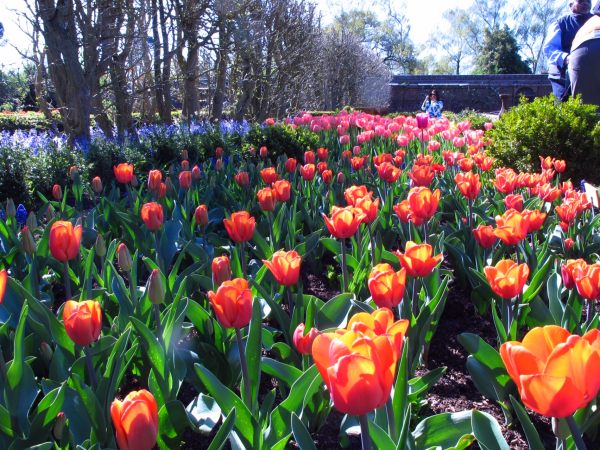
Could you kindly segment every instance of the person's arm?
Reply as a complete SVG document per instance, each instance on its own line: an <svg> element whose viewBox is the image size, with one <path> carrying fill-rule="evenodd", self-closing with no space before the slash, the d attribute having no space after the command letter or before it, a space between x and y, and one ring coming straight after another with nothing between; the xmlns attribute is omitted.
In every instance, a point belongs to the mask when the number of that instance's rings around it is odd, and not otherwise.
<svg viewBox="0 0 600 450"><path fill-rule="evenodd" d="M568 55L568 52L563 51L561 44L561 34L558 22L553 22L549 29L548 36L543 48L544 53L549 63L557 66L560 68L564 67L565 59Z"/></svg>
<svg viewBox="0 0 600 450"><path fill-rule="evenodd" d="M426 111L429 105L429 101L428 97L426 97L421 107L422 111Z"/></svg>
<svg viewBox="0 0 600 450"><path fill-rule="evenodd" d="M444 104L442 100L438 100L438 102L440 113L441 111L444 107Z"/></svg>

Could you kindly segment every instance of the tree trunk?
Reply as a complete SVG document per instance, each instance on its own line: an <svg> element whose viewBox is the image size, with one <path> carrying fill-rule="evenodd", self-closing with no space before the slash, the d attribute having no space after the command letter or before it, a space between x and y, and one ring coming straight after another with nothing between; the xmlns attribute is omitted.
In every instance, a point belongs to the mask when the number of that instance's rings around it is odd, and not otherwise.
<svg viewBox="0 0 600 450"><path fill-rule="evenodd" d="M226 82L228 66L229 51L228 47L229 39L229 32L225 20L221 19L219 22L219 44L216 74L216 82L214 95L212 101L212 107L210 115L211 120L218 120L222 118L225 96Z"/></svg>
<svg viewBox="0 0 600 450"><path fill-rule="evenodd" d="M68 135L70 144L81 141L89 142L90 134L90 94L87 82L79 58L79 49L76 30L74 21L72 0L58 0L55 6L54 0L37 0L40 13L43 23L43 33L48 55L50 76L56 89L57 100L59 104L65 131Z"/></svg>

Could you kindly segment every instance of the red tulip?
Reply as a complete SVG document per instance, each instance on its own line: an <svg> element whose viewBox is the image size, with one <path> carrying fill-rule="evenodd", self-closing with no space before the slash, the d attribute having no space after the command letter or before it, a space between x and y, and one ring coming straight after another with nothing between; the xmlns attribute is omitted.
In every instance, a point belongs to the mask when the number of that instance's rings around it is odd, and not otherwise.
<svg viewBox="0 0 600 450"><path fill-rule="evenodd" d="M150 450L156 445L159 424L157 403L154 397L149 391L143 389L138 391L133 391L128 394L123 401L115 399L111 405L110 411L113 424L115 429L117 442L120 450Z"/></svg>
<svg viewBox="0 0 600 450"><path fill-rule="evenodd" d="M143 205L141 209L141 217L147 228L151 231L155 231L161 228L164 219L163 214L163 210L162 206L158 203L154 202L150 202Z"/></svg>
<svg viewBox="0 0 600 450"><path fill-rule="evenodd" d="M74 227L72 223L67 221L55 221L52 225L49 235L49 245L52 256L59 261L68 261L74 259L78 255L82 234L82 226L78 225Z"/></svg>
<svg viewBox="0 0 600 450"><path fill-rule="evenodd" d="M311 355L312 345L314 340L319 333L317 329L313 327L305 334L305 323L300 323L296 328L293 334L293 341L294 345L300 354L307 355Z"/></svg>
<svg viewBox="0 0 600 450"><path fill-rule="evenodd" d="M291 286L297 284L300 276L300 269L302 257L294 250L286 252L286 251L281 250L273 253L271 261L263 260L264 265L268 268L276 280L278 284L285 286Z"/></svg>
<svg viewBox="0 0 600 450"><path fill-rule="evenodd" d="M133 168L134 170L133 164L123 163L113 167L114 175L118 182L122 184L127 184L132 182L133 176Z"/></svg>
<svg viewBox="0 0 600 450"><path fill-rule="evenodd" d="M97 340L101 332L102 320L102 309L99 303L91 300L79 302L71 300L66 300L63 312L63 319L66 332L72 341L81 346L87 346Z"/></svg>
<svg viewBox="0 0 600 450"><path fill-rule="evenodd" d="M251 319L252 313L252 291L249 289L247 280L241 278L237 278L232 280L223 282L218 288L216 293L212 291L208 291L208 298L220 324L227 328L242 328L248 325Z"/></svg>
<svg viewBox="0 0 600 450"><path fill-rule="evenodd" d="M224 225L230 238L236 242L245 242L251 240L254 233L255 223L255 218L245 211L241 211L232 213L230 219L224 219Z"/></svg>

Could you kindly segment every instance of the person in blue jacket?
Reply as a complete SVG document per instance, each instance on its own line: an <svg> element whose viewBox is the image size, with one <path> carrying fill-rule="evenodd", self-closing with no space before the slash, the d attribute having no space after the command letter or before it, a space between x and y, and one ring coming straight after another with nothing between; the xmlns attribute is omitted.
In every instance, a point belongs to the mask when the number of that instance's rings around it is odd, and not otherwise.
<svg viewBox="0 0 600 450"><path fill-rule="evenodd" d="M422 110L428 113L431 118L442 118L442 110L444 106L443 101L441 100L437 90L433 89L429 95L427 95L421 107Z"/></svg>
<svg viewBox="0 0 600 450"><path fill-rule="evenodd" d="M568 72L569 54L573 40L578 31L591 16L590 12L591 8L591 0L570 0L569 5L571 12L561 17L552 23L548 32L548 37L543 48L544 53L548 61L548 76L551 83L553 92L555 96L559 101L566 100L570 94L570 84L568 80Z"/></svg>

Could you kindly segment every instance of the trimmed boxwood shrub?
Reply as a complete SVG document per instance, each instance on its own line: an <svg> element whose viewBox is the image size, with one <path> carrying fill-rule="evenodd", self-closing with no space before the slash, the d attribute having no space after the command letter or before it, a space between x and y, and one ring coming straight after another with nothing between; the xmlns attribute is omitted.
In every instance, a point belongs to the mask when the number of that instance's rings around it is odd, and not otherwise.
<svg viewBox="0 0 600 450"><path fill-rule="evenodd" d="M245 139L246 143L245 148L253 147L258 151L260 147L266 146L269 152L269 157L275 160L281 155L285 154L289 157L294 157L301 161L305 151L309 149L313 149L317 148L319 140L317 135L311 132L306 127L293 127L289 125L283 125L265 126L253 125Z"/></svg>
<svg viewBox="0 0 600 450"><path fill-rule="evenodd" d="M596 183L600 181L600 125L595 106L582 104L579 99L570 99L563 103L556 103L552 96L537 98L531 102L523 99L519 105L511 109L496 122L491 135L493 141L490 151L499 163L523 171L538 171L540 167L540 156L550 156L567 161L567 169L565 176L575 181L583 179Z"/></svg>

